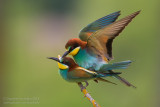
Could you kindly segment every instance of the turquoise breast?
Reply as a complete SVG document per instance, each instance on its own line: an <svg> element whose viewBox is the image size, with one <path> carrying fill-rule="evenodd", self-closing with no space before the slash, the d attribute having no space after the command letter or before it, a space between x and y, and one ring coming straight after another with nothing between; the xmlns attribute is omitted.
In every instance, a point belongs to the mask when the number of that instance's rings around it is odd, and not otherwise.
<svg viewBox="0 0 160 107"><path fill-rule="evenodd" d="M68 80L67 75L68 69L62 70L60 68L59 73L62 77L63 79Z"/></svg>
<svg viewBox="0 0 160 107"><path fill-rule="evenodd" d="M78 55L73 56L75 60L78 65L87 69L94 70L99 70L102 65L106 63L106 62L103 61L98 59L98 58L95 57L97 56L93 56L86 52L88 51L84 49L82 50L81 48L78 53L76 54Z"/></svg>

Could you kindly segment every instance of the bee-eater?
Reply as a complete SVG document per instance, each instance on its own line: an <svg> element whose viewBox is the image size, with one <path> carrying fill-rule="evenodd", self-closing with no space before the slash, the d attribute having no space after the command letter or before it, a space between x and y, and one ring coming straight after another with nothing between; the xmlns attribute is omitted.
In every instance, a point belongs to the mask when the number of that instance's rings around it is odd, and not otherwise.
<svg viewBox="0 0 160 107"><path fill-rule="evenodd" d="M99 72L88 70L82 67L81 67L75 63L75 62L72 58L68 57L63 57L62 59L59 55L59 58L51 57L48 58L54 60L58 62L59 72L63 79L67 80L65 81L74 82L86 82L87 86L88 84L87 80L94 80L95 82L102 81L111 83L116 84L114 83L102 78L103 77L111 76L113 75L117 75L121 73L107 73L104 71L99 71ZM109 64L108 63L107 69L111 69L109 70L116 69L122 69L127 67L130 63L129 61L126 61L117 63Z"/></svg>
<svg viewBox="0 0 160 107"><path fill-rule="evenodd" d="M90 24L84 28L80 31L79 36L80 39L76 38L71 39L66 43L65 47L67 50L62 57L66 56L67 54L72 55L78 65L85 68L90 70L94 70L98 72L102 66L107 65L110 60L113 59L112 54L112 43L114 38L119 35L119 34L132 20L135 17L141 12L139 11L138 11L117 21L115 21L118 17L120 15L120 11L119 11L117 12L116 12L101 18ZM123 78L118 75L114 75L114 77L115 77L128 86L134 86L127 81ZM112 70L108 70L108 72L113 73L113 71Z"/></svg>

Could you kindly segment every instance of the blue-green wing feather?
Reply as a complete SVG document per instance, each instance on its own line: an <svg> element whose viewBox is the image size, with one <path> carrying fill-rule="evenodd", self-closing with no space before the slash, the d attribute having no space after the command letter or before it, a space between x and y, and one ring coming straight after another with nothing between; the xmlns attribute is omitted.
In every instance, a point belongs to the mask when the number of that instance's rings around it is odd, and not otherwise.
<svg viewBox="0 0 160 107"><path fill-rule="evenodd" d="M120 11L116 11L118 12L115 12L106 16L103 17L95 21L88 25L80 31L79 38L84 41L86 41L88 37L89 36L91 36L86 33L88 32L92 32L92 33L100 29L101 29L106 26L112 23L117 19L120 14Z"/></svg>
<svg viewBox="0 0 160 107"><path fill-rule="evenodd" d="M111 64L104 64L100 69L101 73L102 72L105 71L103 72L110 70L121 69L125 69L130 65L131 61L130 60L128 61L124 61Z"/></svg>

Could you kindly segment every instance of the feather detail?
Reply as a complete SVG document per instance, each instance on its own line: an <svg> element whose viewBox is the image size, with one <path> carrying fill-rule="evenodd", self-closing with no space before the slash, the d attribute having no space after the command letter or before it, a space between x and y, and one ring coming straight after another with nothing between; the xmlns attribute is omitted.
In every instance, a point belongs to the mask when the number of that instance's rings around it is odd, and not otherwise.
<svg viewBox="0 0 160 107"><path fill-rule="evenodd" d="M103 56L104 54L105 58L106 56L108 60L111 60L113 58L112 55L112 43L114 38L120 34L125 27L126 26L131 22L133 18L137 16L140 12L141 11L138 11L117 21L97 31L90 36L89 37L87 41L87 44L88 48L94 47L96 49L92 50L94 49L90 50L93 51L93 52L97 50L99 50Z"/></svg>
<svg viewBox="0 0 160 107"><path fill-rule="evenodd" d="M133 88L137 88L136 87L123 78L118 75L114 75L115 79L116 78L126 85L130 87L131 85ZM111 70L109 70L110 73L115 73Z"/></svg>
<svg viewBox="0 0 160 107"><path fill-rule="evenodd" d="M95 79L101 81L106 82L117 85L117 84L108 80L101 78L97 78Z"/></svg>
<svg viewBox="0 0 160 107"><path fill-rule="evenodd" d="M84 41L87 41L88 37L92 35L92 33L100 29L101 29L106 26L112 23L117 19L120 14L120 11L116 11L118 12L115 12L106 16L103 17L93 22L82 29L79 34L79 38Z"/></svg>
<svg viewBox="0 0 160 107"><path fill-rule="evenodd" d="M130 65L131 61L121 61L123 62L119 62L111 64L105 64L101 66L100 70L101 72L105 72L109 70L121 69L125 69Z"/></svg>

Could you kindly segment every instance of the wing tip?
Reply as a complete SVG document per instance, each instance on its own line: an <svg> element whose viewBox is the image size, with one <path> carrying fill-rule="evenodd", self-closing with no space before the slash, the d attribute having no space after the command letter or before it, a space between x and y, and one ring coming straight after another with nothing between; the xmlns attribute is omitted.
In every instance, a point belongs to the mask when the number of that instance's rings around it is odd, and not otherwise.
<svg viewBox="0 0 160 107"><path fill-rule="evenodd" d="M135 15L135 16L139 14L141 11L141 10L137 11L132 14Z"/></svg>
<svg viewBox="0 0 160 107"><path fill-rule="evenodd" d="M137 11L126 17L131 17L131 20L139 14L140 14L141 10Z"/></svg>
<svg viewBox="0 0 160 107"><path fill-rule="evenodd" d="M117 11L111 14L116 14L116 13L120 14L121 13L120 9L119 11Z"/></svg>
<svg viewBox="0 0 160 107"><path fill-rule="evenodd" d="M120 10L117 11L113 13L120 13L122 11Z"/></svg>
<svg viewBox="0 0 160 107"><path fill-rule="evenodd" d="M137 13L139 13L143 10L138 10Z"/></svg>

